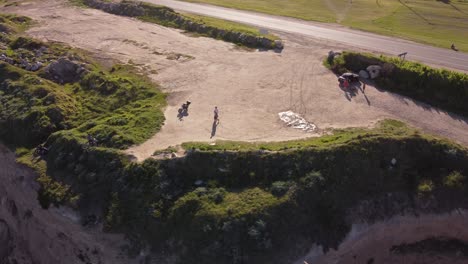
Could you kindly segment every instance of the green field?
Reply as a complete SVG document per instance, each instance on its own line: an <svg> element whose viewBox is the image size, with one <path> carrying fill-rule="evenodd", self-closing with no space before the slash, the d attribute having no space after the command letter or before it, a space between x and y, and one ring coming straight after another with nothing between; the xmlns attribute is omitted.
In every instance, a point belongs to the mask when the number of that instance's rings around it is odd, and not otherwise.
<svg viewBox="0 0 468 264"><path fill-rule="evenodd" d="M306 20L337 23L354 28L386 35L390 35L412 40L437 46L449 48L451 43L455 43L458 48L463 51L468 51L468 0L462 0L451 1L421 0L400 1L396 0L314 0L309 1L303 0L291 0L287 1L275 0L185 0L190 2L205 3L239 9L250 10L270 14L293 17Z"/></svg>

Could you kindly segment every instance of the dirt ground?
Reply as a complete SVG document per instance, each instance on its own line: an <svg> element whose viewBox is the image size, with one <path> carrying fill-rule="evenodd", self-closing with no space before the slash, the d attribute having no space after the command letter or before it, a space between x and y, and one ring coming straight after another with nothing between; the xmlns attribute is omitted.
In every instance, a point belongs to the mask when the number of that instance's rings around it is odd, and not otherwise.
<svg viewBox="0 0 468 264"><path fill-rule="evenodd" d="M400 245L404 243L413 243L421 241L430 237L436 237L455 238L464 241L468 241L468 231L466 227L468 223L468 211L455 211L450 214L435 215L405 216L400 216L394 217L388 220L371 225L363 224L357 224L353 226L352 230L337 251L331 250L327 254L323 255L320 248L314 247L306 257L297 260L295 264L302 264L306 261L311 264L352 264L356 263L365 264L392 264L396 263L407 264L422 264L426 263L449 264L457 264L468 263L468 258L461 256L454 256L434 253L418 254L415 253L402 255L391 252L392 246Z"/></svg>
<svg viewBox="0 0 468 264"><path fill-rule="evenodd" d="M123 62L132 62L146 69L152 79L160 84L169 95L169 105L165 111L166 121L161 131L143 144L131 148L127 151L141 160L150 156L154 151L189 141L213 141L217 139L252 141L277 141L309 137L315 135L286 127L278 118L278 112L291 110L301 115L320 129L360 126L367 127L384 118L400 119L426 131L453 139L468 146L468 124L467 120L427 106L413 100L367 86L365 94L359 90L354 94L345 93L337 84L336 76L322 65L322 60L329 50L340 50L349 48L325 41L284 34L280 35L285 41L287 47L280 53L242 50L229 43L202 37L195 38L176 30L141 22L134 19L110 15L97 10L73 7L61 0L25 2L18 7L9 7L4 10L29 16L38 21L37 25L28 31L30 35L43 40L59 41L97 53L98 57L116 59ZM180 120L177 116L179 107L186 99L191 101L189 115ZM213 128L213 106L219 106L221 124Z"/></svg>
<svg viewBox="0 0 468 264"><path fill-rule="evenodd" d="M35 180L36 175L32 170L16 164L14 154L0 144L0 264L33 264L68 263L72 264L93 263L104 263L127 264L136 263L137 260L130 260L122 254L121 247L125 242L122 235L103 234L95 228L86 228L81 226L78 216L70 210L63 208L55 208L47 210L42 209L37 199L38 184Z"/></svg>

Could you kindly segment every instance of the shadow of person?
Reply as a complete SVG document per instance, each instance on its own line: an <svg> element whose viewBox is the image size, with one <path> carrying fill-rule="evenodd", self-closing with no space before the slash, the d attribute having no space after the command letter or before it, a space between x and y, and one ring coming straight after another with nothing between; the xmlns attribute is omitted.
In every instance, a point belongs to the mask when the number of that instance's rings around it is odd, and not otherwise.
<svg viewBox="0 0 468 264"><path fill-rule="evenodd" d="M363 94L366 101L369 106L371 105L371 103L366 94L364 92Z"/></svg>
<svg viewBox="0 0 468 264"><path fill-rule="evenodd" d="M212 123L211 137L209 138L213 138L216 134L218 124L218 120L214 120L213 125Z"/></svg>
<svg viewBox="0 0 468 264"><path fill-rule="evenodd" d="M342 91L344 92L345 98L349 101L350 101L353 99L351 98L356 96L357 89L354 86L350 85L347 87L343 86L345 85L340 84L339 86Z"/></svg>
<svg viewBox="0 0 468 264"><path fill-rule="evenodd" d="M366 101L369 106L371 105L371 103L366 94L365 91L366 88L364 87L368 86L367 82L362 82L362 86L360 82L357 86L357 88L360 90Z"/></svg>

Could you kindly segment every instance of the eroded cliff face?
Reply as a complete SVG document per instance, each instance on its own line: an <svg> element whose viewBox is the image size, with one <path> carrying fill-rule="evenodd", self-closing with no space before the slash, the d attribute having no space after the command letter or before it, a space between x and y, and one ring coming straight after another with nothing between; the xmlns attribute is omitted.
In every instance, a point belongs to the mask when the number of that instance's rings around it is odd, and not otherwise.
<svg viewBox="0 0 468 264"><path fill-rule="evenodd" d="M37 200L37 193L38 185L35 181L35 174L29 169L15 163L14 154L0 144L0 264L23 264L80 263L92 264L105 263L132 263L138 261L127 259L121 248L124 244L123 236L104 234L95 229L86 228L77 223L77 219L66 215L63 211L55 208L47 210L42 209Z"/></svg>
<svg viewBox="0 0 468 264"><path fill-rule="evenodd" d="M344 240L339 246L337 250L331 250L324 254L320 246L312 246L308 254L296 260L293 264L303 264L305 260L307 263L322 264L334 263L338 264L359 263L386 263L390 264L397 263L413 264L424 263L451 264L468 263L468 231L465 227L468 223L468 210L455 210L449 213L415 215L411 213L389 217L375 223L358 222L354 224Z"/></svg>

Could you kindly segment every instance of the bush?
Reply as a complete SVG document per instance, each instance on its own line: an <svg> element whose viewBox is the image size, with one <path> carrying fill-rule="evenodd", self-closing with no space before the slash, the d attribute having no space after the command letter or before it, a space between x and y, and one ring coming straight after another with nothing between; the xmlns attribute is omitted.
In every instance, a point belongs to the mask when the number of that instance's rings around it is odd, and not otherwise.
<svg viewBox="0 0 468 264"><path fill-rule="evenodd" d="M17 49L21 48L29 50L33 50L41 48L41 47L45 45L42 42L35 40L31 38L23 37L19 37L13 41L10 45L11 48L13 49Z"/></svg>
<svg viewBox="0 0 468 264"><path fill-rule="evenodd" d="M465 186L466 177L462 175L459 171L454 171L445 177L443 183L446 186L450 188L463 189Z"/></svg>
<svg viewBox="0 0 468 264"><path fill-rule="evenodd" d="M279 181L272 183L271 189L271 193L276 196L279 197L280 197L286 194L291 186L291 183L287 182Z"/></svg>

